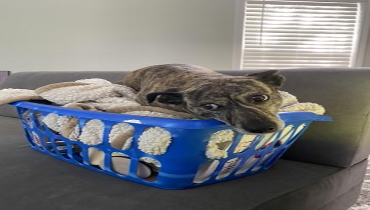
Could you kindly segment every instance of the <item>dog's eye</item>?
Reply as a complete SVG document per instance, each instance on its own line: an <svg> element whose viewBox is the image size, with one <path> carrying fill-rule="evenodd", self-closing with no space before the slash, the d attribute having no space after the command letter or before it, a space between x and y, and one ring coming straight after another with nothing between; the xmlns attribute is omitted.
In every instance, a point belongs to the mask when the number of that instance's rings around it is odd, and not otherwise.
<svg viewBox="0 0 370 210"><path fill-rule="evenodd" d="M258 103L264 102L268 100L270 98L266 95L253 95L251 96L250 97L250 98L253 102Z"/></svg>
<svg viewBox="0 0 370 210"><path fill-rule="evenodd" d="M215 104L204 104L206 105L202 105L201 107L208 110L217 110L221 108L222 108L222 106Z"/></svg>

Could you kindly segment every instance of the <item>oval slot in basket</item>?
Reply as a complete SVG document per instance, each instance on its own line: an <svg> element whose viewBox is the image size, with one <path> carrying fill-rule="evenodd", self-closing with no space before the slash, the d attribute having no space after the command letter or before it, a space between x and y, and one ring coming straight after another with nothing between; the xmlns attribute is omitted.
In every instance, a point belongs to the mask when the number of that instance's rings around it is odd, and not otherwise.
<svg viewBox="0 0 370 210"><path fill-rule="evenodd" d="M247 150L250 146L256 139L257 137L257 135L243 135L238 144L235 148L234 151L234 153L241 153Z"/></svg>
<svg viewBox="0 0 370 210"><path fill-rule="evenodd" d="M251 156L244 164L235 174L235 175L239 175L245 173L258 161L259 157L260 156L253 155L255 156Z"/></svg>
<svg viewBox="0 0 370 210"><path fill-rule="evenodd" d="M282 143L280 144L285 144L285 142L289 140L292 135L292 134L294 131L294 126L292 125L288 125L290 126L285 127L281 133L279 140Z"/></svg>
<svg viewBox="0 0 370 210"><path fill-rule="evenodd" d="M273 152L269 152L271 153L266 154L261 160L258 164L258 165L253 168L252 171L255 172L259 170L263 167L264 167L265 164L273 154Z"/></svg>
<svg viewBox="0 0 370 210"><path fill-rule="evenodd" d="M236 168L238 166L242 159L240 158L235 158L228 160L223 166L223 167L219 173L216 178L216 180L222 179L228 177Z"/></svg>
<svg viewBox="0 0 370 210"><path fill-rule="evenodd" d="M129 171L131 163L131 160L128 155L122 154L124 153L113 152L111 158L111 170L121 175L129 175Z"/></svg>
<svg viewBox="0 0 370 210"><path fill-rule="evenodd" d="M204 163L200 165L194 178L193 183L200 184L198 183L202 183L210 179L210 178L218 166L220 162L219 160L215 160L211 161Z"/></svg>
<svg viewBox="0 0 370 210"><path fill-rule="evenodd" d="M104 161L105 157L105 153L101 150L93 147L91 147L88 149L88 153L89 161L90 165L96 167L94 168L103 169L101 170L105 169Z"/></svg>
<svg viewBox="0 0 370 210"><path fill-rule="evenodd" d="M262 135L262 138L255 148L257 150L264 149L268 147L270 143L274 141L276 137L277 133L268 133L270 134L266 134Z"/></svg>
<svg viewBox="0 0 370 210"><path fill-rule="evenodd" d="M149 157L141 157L138 165L137 172L137 176L142 179L149 182L154 182L157 178L161 167L161 163L159 161Z"/></svg>
<svg viewBox="0 0 370 210"><path fill-rule="evenodd" d="M302 134L302 132L307 126L306 124L302 124L298 126L294 132L294 133L288 141L287 145L288 144L290 144L295 138L296 140L296 137Z"/></svg>

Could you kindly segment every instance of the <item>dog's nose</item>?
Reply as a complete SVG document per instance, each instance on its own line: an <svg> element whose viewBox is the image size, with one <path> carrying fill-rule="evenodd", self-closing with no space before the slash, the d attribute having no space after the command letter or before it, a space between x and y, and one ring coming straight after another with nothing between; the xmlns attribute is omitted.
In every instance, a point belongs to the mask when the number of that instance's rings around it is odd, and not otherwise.
<svg viewBox="0 0 370 210"><path fill-rule="evenodd" d="M251 133L271 133L277 131L278 127L276 123L260 120L254 119L250 119L252 120L248 120L248 121L243 127L245 130Z"/></svg>

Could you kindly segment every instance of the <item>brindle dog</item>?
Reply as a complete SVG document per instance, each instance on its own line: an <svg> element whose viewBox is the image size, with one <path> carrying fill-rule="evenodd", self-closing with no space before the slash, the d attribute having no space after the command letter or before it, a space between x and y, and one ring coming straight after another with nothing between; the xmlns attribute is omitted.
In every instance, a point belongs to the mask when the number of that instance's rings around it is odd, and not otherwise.
<svg viewBox="0 0 370 210"><path fill-rule="evenodd" d="M154 106L190 113L202 119L216 119L223 122L232 127L236 130L243 133L270 133L279 130L283 127L283 123L279 118L277 114L282 101L281 97L277 90L282 86L285 79L274 70L251 74L244 76L230 76L215 72L206 68L197 66L182 64L167 64L146 67L132 72L123 78L118 84L126 85L138 91L137 101L143 105L147 105Z"/></svg>

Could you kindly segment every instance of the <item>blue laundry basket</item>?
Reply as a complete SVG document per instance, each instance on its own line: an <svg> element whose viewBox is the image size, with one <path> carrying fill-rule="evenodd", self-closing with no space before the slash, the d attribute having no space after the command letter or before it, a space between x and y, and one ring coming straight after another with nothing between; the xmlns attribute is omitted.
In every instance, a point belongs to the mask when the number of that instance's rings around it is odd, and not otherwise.
<svg viewBox="0 0 370 210"><path fill-rule="evenodd" d="M85 111L21 101L12 103L16 107L26 133L27 140L32 148L53 157L88 169L135 182L164 189L186 189L230 180L258 173L267 170L292 144L307 128L314 121L331 121L330 117L322 116L307 112L280 113L280 117L285 123L285 128L281 131L266 135L245 135L232 130L229 126L215 120L183 120L97 112ZM98 145L86 145L79 141L68 139L49 128L41 120L50 113L77 118L79 127L83 128L89 120L99 120L105 125L102 137L102 143ZM143 132L151 127L159 127L171 133L171 143L165 153L160 155L153 155L145 153L138 148L138 140ZM123 150L112 147L108 141L110 131L115 124L124 122L134 127L131 148ZM220 131L233 132L233 137L228 144L218 145L220 150L226 153L226 157L210 159L206 155L207 145L214 134ZM103 161L103 166L91 163L90 150L99 151Z"/></svg>

